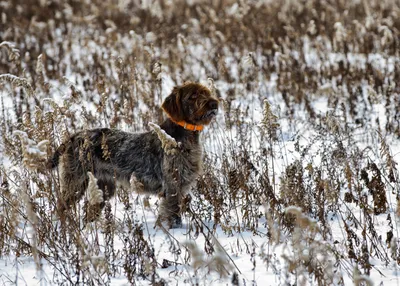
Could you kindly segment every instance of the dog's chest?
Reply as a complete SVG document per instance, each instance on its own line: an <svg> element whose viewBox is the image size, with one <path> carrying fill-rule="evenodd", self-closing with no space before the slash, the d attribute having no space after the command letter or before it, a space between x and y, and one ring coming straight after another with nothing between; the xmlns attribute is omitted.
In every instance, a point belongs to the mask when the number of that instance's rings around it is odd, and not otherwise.
<svg viewBox="0 0 400 286"><path fill-rule="evenodd" d="M203 151L200 144L195 145L197 146L190 146L190 148L182 150L182 160L184 160L183 167L189 170L189 173L193 173L193 175L197 175L201 170L202 164L202 155Z"/></svg>
<svg viewBox="0 0 400 286"><path fill-rule="evenodd" d="M167 156L165 162L168 172L172 172L174 178L181 182L182 186L188 185L193 183L202 170L202 149L201 145L197 142L187 142L183 141L185 142L181 142L180 147L173 155Z"/></svg>

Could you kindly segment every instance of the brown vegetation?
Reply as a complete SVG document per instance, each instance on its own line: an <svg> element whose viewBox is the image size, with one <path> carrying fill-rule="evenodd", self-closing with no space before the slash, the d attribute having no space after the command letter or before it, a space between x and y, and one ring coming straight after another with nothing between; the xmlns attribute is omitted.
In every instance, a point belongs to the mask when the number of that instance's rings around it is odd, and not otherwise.
<svg viewBox="0 0 400 286"><path fill-rule="evenodd" d="M374 270L371 257L383 265L400 264L399 238L396 234L400 196L399 175L391 148L400 138L400 60L400 4L395 1L232 1L155 1L150 7L138 1L30 1L14 0L0 3L0 135L0 150L3 160L0 170L0 258L32 256L39 271L43 261L54 267L54 276L45 278L51 284L109 284L112 278L123 276L133 284L142 278L157 286L168 283L158 272L165 267L178 277L189 260L194 274L186 281L191 284L202 283L200 269L232 277L232 285L242 285L241 271L231 257L236 253L248 253L255 272L272 271L282 283L344 284L343 276L352 277L356 283L369 283L368 277ZM203 136L207 146L203 174L184 203L187 239L204 238L204 245L185 244L166 231L171 260L160 260L154 238L149 235L150 222L137 220L136 210L157 207L128 190L119 190L115 204L107 203L101 221L83 230L80 219L81 208L77 207L74 217L76 224L61 229L52 216L59 190L59 177L45 170L44 161L65 138L82 129L103 126L137 131L148 130L148 122L160 122L163 116L160 106L168 88L188 80L205 82L208 77L211 90L223 99L224 112ZM218 229L228 236L239 234L236 248L222 245L216 237ZM264 239L264 245L243 241L240 235L246 232ZM291 252L280 258L272 251L274 247L290 248ZM336 227L342 231L341 238L331 231ZM260 257L266 264L257 266L255 257ZM320 103L326 103L327 113L319 110ZM116 241L122 242L124 248L116 249Z"/></svg>

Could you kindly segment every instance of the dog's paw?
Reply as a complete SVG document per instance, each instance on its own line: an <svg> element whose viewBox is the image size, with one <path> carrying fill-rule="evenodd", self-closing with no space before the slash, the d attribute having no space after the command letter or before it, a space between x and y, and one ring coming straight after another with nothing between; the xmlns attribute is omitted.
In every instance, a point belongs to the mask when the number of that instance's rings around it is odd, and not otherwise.
<svg viewBox="0 0 400 286"><path fill-rule="evenodd" d="M176 218L172 218L172 220L170 228L182 228L182 221L181 217L174 217Z"/></svg>
<svg viewBox="0 0 400 286"><path fill-rule="evenodd" d="M181 228L182 226L182 220L180 216L168 217L163 216L159 215L156 222L156 226L161 227L163 227L167 229L172 229Z"/></svg>

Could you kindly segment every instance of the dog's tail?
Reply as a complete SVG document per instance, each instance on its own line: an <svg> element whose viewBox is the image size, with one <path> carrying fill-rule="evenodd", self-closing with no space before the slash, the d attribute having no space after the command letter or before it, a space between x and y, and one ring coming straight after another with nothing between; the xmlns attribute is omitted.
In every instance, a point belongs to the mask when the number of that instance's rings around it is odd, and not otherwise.
<svg viewBox="0 0 400 286"><path fill-rule="evenodd" d="M58 166L60 157L65 151L66 148L65 144L61 144L54 153L52 157L47 161L46 166L49 169L53 169Z"/></svg>

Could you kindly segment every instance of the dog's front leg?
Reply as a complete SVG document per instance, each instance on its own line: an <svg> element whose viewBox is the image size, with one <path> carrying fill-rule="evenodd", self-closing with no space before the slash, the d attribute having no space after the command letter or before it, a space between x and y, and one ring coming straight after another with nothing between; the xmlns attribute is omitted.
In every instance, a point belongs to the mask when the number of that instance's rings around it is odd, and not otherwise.
<svg viewBox="0 0 400 286"><path fill-rule="evenodd" d="M163 167L163 183L162 190L163 198L160 207L159 215L158 219L158 223L166 222L169 228L178 228L182 226L181 213L181 203L183 195L182 183L180 171L181 170L177 167L182 165L180 164L175 156L169 156L164 158Z"/></svg>
<svg viewBox="0 0 400 286"><path fill-rule="evenodd" d="M160 210L158 220L159 223L166 222L169 228L179 228L182 226L182 222L180 210L180 206L182 197L181 193L178 191L165 190L165 196L162 201L160 206Z"/></svg>

